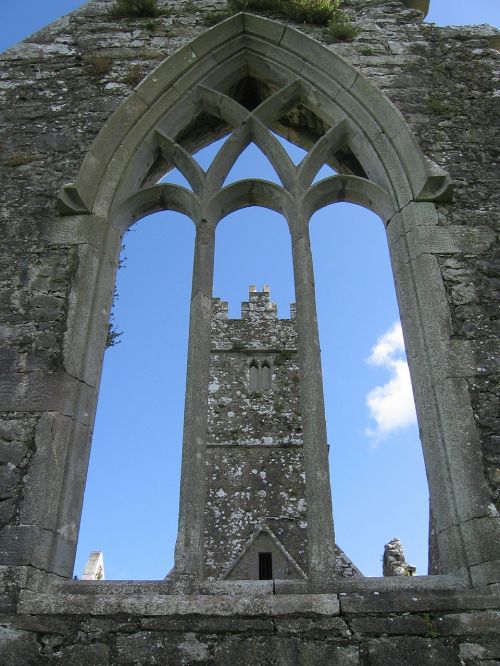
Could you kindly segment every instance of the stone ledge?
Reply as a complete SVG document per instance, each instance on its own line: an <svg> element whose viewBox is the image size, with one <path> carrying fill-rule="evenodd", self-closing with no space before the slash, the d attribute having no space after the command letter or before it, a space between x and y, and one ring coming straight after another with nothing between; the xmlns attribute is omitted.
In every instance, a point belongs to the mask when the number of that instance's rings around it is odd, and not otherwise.
<svg viewBox="0 0 500 666"><path fill-rule="evenodd" d="M137 592L139 584L122 588L120 593L112 592L113 586L108 586L108 591L96 589L99 584L89 586L73 583L71 592L55 586L51 592L38 593L25 590L20 593L19 613L33 615L78 615L109 616L122 613L144 617L196 616L231 617L334 617L340 615L376 615L405 613L473 611L486 613L494 624L499 618L493 611L500 609L500 598L495 590L444 590L396 591L378 593L304 594L272 594L267 588L258 596L248 587L247 591L240 587L233 596L227 593L182 595L161 592L160 584L144 584L141 594ZM81 589L80 593L75 592L77 584ZM450 619L450 628L454 621Z"/></svg>
<svg viewBox="0 0 500 666"><path fill-rule="evenodd" d="M433 611L448 611L494 609L500 608L500 597L496 592L468 590L443 590L416 590L412 593L407 591L403 592L396 591L367 594L340 594L341 614L370 614L405 613Z"/></svg>
<svg viewBox="0 0 500 666"><path fill-rule="evenodd" d="M123 614L145 617L166 616L203 616L226 617L242 616L247 617L286 617L295 616L306 617L337 616L341 612L337 595L322 594L312 595L272 595L265 597L198 595L160 595L156 594L144 595L89 595L56 593L34 593L26 590L21 592L18 611L22 615L81 615L104 616Z"/></svg>

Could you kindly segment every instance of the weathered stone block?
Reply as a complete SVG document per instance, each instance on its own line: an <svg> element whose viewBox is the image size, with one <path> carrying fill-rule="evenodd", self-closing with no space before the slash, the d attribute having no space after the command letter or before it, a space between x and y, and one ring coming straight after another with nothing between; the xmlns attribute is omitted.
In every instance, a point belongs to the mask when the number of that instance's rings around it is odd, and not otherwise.
<svg viewBox="0 0 500 666"><path fill-rule="evenodd" d="M479 660L482 664L487 660L500 660L500 638L489 637L476 640L472 640L459 644L459 651L460 657L464 659L467 664Z"/></svg>
<svg viewBox="0 0 500 666"><path fill-rule="evenodd" d="M140 632L130 636L118 636L116 642L118 664L139 663L145 664L172 663L207 663L211 654L211 644L200 639L193 633L166 636L156 632Z"/></svg>
<svg viewBox="0 0 500 666"><path fill-rule="evenodd" d="M360 660L359 648L355 645L341 644L338 645L331 642L317 641L314 642L304 641L299 643L298 658L298 663L305 666L309 664L319 666L330 666L333 664L340 666L357 666L361 663Z"/></svg>
<svg viewBox="0 0 500 666"><path fill-rule="evenodd" d="M464 613L447 614L441 617L437 617L434 622L437 630L442 636L453 635L480 635L484 636L490 634L498 635L500 630L500 611L490 610L492 611L480 611Z"/></svg>
<svg viewBox="0 0 500 666"><path fill-rule="evenodd" d="M106 666L114 663L110 657L110 650L109 646L100 644L94 644L90 645L71 645L62 649L57 655L57 659L53 663L59 663L65 666Z"/></svg>
<svg viewBox="0 0 500 666"><path fill-rule="evenodd" d="M10 627L0 626L0 653L2 656L2 666L35 666L40 663L40 650L34 634L9 628Z"/></svg>
<svg viewBox="0 0 500 666"><path fill-rule="evenodd" d="M13 516L18 502L18 498L12 498L0 500L0 525L3 525L9 522Z"/></svg>
<svg viewBox="0 0 500 666"><path fill-rule="evenodd" d="M444 641L413 637L402 637L400 638L379 638L368 642L367 649L370 666L417 666L427 666L431 664L435 666L462 666L461 660L453 647L446 645Z"/></svg>
<svg viewBox="0 0 500 666"><path fill-rule="evenodd" d="M346 637L350 635L349 629L344 619L336 617L330 618L309 618L277 619L275 622L275 634L282 636L300 636L309 639L330 639L336 637Z"/></svg>
<svg viewBox="0 0 500 666"><path fill-rule="evenodd" d="M288 664L300 663L298 659L298 639L282 639L278 641L272 637L239 638L239 637L230 636L225 638L215 651L214 658L214 666L234 666L244 655L249 664L258 664L264 666L284 666Z"/></svg>
<svg viewBox="0 0 500 666"><path fill-rule="evenodd" d="M245 636L254 635L271 635L275 633L275 627L278 623L273 622L271 618L245 618L191 617L189 620L173 616L165 617L147 618L141 621L141 629L154 631L183 632L188 629L197 634L244 634ZM321 622L321 620L315 620L314 622Z"/></svg>
<svg viewBox="0 0 500 666"><path fill-rule="evenodd" d="M0 466L0 498L6 499L15 494L17 485L21 476L20 470L11 464L5 464Z"/></svg>
<svg viewBox="0 0 500 666"><path fill-rule="evenodd" d="M349 628L356 634L379 635L426 635L429 630L428 622L422 617L418 615L396 615L398 616L382 617L377 616L355 617L349 622Z"/></svg>

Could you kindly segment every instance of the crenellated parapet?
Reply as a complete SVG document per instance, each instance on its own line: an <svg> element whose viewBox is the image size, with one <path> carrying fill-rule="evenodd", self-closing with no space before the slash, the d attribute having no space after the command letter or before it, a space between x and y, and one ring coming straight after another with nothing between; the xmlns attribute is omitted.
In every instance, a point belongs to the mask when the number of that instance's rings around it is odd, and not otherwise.
<svg viewBox="0 0 500 666"><path fill-rule="evenodd" d="M291 317L282 319L278 317L277 305L271 301L269 288L265 285L262 291L257 291L256 287L251 286L249 290L249 300L241 303L241 319L229 319L227 303L217 298L213 298L212 315L212 345L214 349L229 349L269 351L286 349L290 351L297 351L297 333L293 318L295 314L295 304L290 305Z"/></svg>

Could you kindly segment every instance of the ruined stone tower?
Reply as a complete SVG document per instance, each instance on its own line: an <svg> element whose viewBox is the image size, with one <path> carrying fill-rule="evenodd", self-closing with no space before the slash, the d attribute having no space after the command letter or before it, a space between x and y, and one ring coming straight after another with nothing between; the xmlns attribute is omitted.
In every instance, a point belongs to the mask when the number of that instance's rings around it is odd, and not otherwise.
<svg viewBox="0 0 500 666"><path fill-rule="evenodd" d="M300 375L295 318L295 305L291 305L291 319L280 319L267 287L261 293L251 286L248 302L242 303L241 319L228 319L228 305L218 299L213 300L207 448L207 490L205 536L205 575L210 579L255 579L305 580L308 572L306 482L304 469L302 423L300 401ZM339 549L336 560L337 573L347 577L359 575L359 571Z"/></svg>
<svg viewBox="0 0 500 666"><path fill-rule="evenodd" d="M115 0L94 0L4 53L0 81L1 112L0 431L0 656L3 666L191 664L282 666L422 666L490 666L499 662L500 498L498 323L498 65L500 32L487 26L441 28L423 23L429 0L344 0L342 20L321 27L317 2L285 3L235 2L159 0L157 17L116 15ZM373 210L385 226L413 387L433 515L436 575L377 578L339 576L337 572L309 221L318 209L344 200ZM95 410L121 242L126 229L159 210L180 212L196 228L178 528L174 572L164 581L72 581L72 576ZM302 441L286 444L287 457L303 455L305 498L296 470L278 509L266 505L274 456L285 450L285 442L275 443L289 425L292 438L299 435L293 395L282 396L284 421L276 422L248 454L266 459L268 469L243 467L239 451L250 449L243 438L230 445L212 420L218 405L213 380L234 362L252 395L253 417L272 401L272 382L282 382L277 350L273 347L223 350L212 347L212 333L234 325L211 315L216 228L222 218L246 206L265 206L283 215L289 228L294 272L297 347L281 349L281 369L299 370ZM252 178L226 185L227 174L246 146L253 141L264 153L280 177L279 184ZM240 519L216 467L222 456L230 474L253 475L258 499ZM192 154L222 136L229 137L206 172ZM300 165L291 161L276 135L289 139L308 152ZM164 175L177 167L190 187L162 182ZM337 173L317 183L314 178L324 163ZM219 526L230 531L236 544L220 543ZM268 297L256 294L240 326L252 318L252 307ZM262 576L256 576L254 554L276 555L262 558ZM306 539L302 536L300 499L305 499ZM271 564L285 578L269 580ZM293 506L293 522L280 519Z"/></svg>
<svg viewBox="0 0 500 666"><path fill-rule="evenodd" d="M205 564L207 577L237 579L281 578L305 579L307 569L307 523L303 458L302 425L300 416L297 338L293 319L278 319L276 306L270 301L269 292L251 290L248 302L242 304L242 319L228 320L227 304L215 299L213 307L207 450L207 515L205 531ZM268 568L264 573L263 552L268 554ZM262 569L259 573L259 555Z"/></svg>

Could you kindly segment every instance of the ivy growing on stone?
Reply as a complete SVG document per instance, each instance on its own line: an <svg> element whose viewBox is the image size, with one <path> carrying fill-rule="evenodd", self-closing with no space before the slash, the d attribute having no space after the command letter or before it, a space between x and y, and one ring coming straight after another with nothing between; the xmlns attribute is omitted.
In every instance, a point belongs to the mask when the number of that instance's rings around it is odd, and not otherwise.
<svg viewBox="0 0 500 666"><path fill-rule="evenodd" d="M123 334L123 332L116 329L114 319L114 310L116 302L119 298L116 283L113 290L113 293L107 332L107 336L105 348L107 349L121 343L119 339ZM118 264L118 270L122 269L126 264L127 259L123 254L126 246L122 243L121 250L121 255Z"/></svg>
<svg viewBox="0 0 500 666"><path fill-rule="evenodd" d="M106 349L115 346L122 341L118 339L122 336L123 332L119 331L115 328L114 317L114 312L113 312L116 301L118 299L118 295L117 290L115 285L113 293L110 318L109 318L106 343Z"/></svg>
<svg viewBox="0 0 500 666"><path fill-rule="evenodd" d="M443 115L447 114L450 110L450 104L448 100L444 96L438 93L428 95L425 101L428 109L432 113L438 115Z"/></svg>

